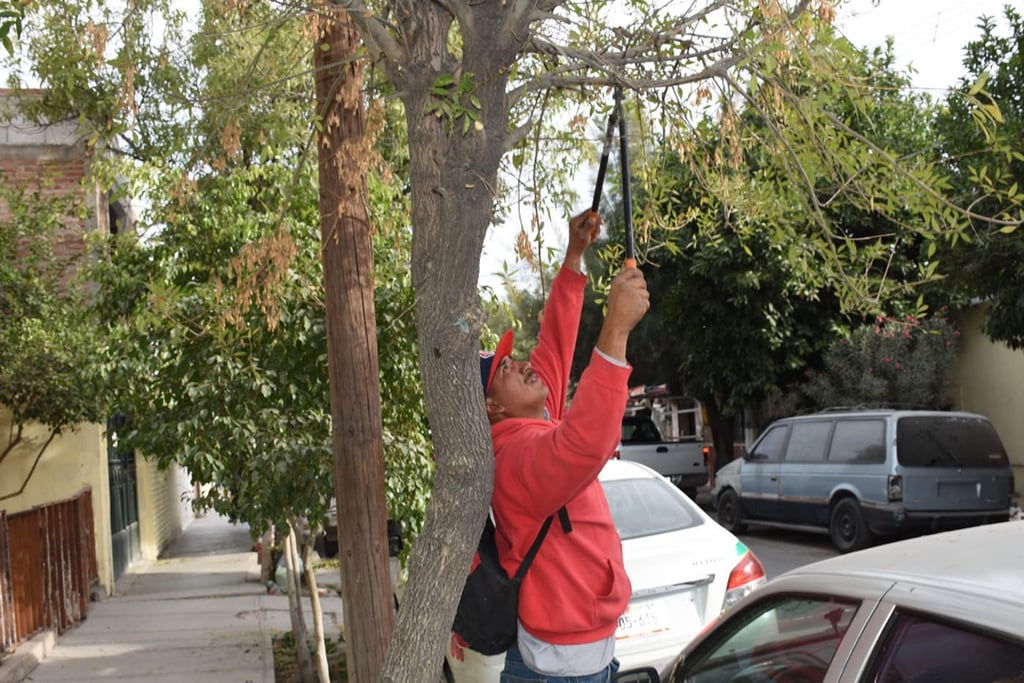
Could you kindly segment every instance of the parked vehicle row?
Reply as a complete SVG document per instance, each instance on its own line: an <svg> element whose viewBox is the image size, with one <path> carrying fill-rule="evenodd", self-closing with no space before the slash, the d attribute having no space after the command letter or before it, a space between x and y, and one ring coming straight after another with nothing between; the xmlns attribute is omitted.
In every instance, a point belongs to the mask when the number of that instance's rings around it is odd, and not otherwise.
<svg viewBox="0 0 1024 683"><path fill-rule="evenodd" d="M1006 451L990 421L981 415L962 412L881 410L843 410L779 419L768 427L744 456L718 471L711 496L720 524L735 533L742 533L747 522L826 529L838 551L847 552L866 547L877 538L933 532L1007 520L1014 491L1013 475Z"/></svg>
<svg viewBox="0 0 1024 683"><path fill-rule="evenodd" d="M774 421L742 458L719 471L711 496L720 525L668 479L641 463L612 459L599 475L621 540L634 595L616 631L617 682L623 683L1024 683L1024 523L1008 521L1015 487L1006 452L991 423L981 415L963 412L884 410L834 410ZM792 570L767 584L763 565L737 537L748 522L827 531L843 555ZM455 656L446 659L449 682L498 682L505 657ZM864 549L876 540L916 534L929 535ZM623 430L640 428L641 422L627 415Z"/></svg>

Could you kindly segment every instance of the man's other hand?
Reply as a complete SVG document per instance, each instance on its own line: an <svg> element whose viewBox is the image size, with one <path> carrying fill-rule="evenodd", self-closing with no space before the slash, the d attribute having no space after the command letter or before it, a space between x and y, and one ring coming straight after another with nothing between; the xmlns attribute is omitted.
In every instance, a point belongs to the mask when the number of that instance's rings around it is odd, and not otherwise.
<svg viewBox="0 0 1024 683"><path fill-rule="evenodd" d="M599 236L602 224L600 214L589 209L572 218L569 223L569 238L564 261L564 265L577 272L582 272L582 257L587 248L595 242Z"/></svg>
<svg viewBox="0 0 1024 683"><path fill-rule="evenodd" d="M643 317L650 307L650 300L645 278L642 272L637 267L627 267L613 279L609 292L607 311L597 345L602 352L616 359L625 360L626 345L629 333Z"/></svg>

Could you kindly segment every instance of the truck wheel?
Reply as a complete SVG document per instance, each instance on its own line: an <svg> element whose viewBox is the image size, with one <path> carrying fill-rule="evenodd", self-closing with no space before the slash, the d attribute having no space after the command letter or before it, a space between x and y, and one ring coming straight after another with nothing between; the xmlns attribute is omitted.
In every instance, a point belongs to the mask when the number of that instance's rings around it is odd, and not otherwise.
<svg viewBox="0 0 1024 683"><path fill-rule="evenodd" d="M731 489L727 489L719 495L717 516L719 524L729 531L735 534L744 533L746 530L746 525L743 520L743 515L740 500L735 491Z"/></svg>
<svg viewBox="0 0 1024 683"><path fill-rule="evenodd" d="M830 533L833 544L841 553L856 551L869 545L874 537L864 520L860 507L856 500L847 497L838 501L833 508L830 519Z"/></svg>

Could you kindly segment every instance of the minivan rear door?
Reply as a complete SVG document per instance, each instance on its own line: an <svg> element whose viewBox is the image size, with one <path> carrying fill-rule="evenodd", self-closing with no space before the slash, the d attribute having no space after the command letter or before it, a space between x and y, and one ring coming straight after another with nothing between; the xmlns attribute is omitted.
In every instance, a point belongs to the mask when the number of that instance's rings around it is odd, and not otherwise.
<svg viewBox="0 0 1024 683"><path fill-rule="evenodd" d="M994 512L1008 509L1012 476L1006 452L992 424L983 417L965 413L923 414L901 416L897 423L897 457L902 475L904 505L908 511L963 512Z"/></svg>

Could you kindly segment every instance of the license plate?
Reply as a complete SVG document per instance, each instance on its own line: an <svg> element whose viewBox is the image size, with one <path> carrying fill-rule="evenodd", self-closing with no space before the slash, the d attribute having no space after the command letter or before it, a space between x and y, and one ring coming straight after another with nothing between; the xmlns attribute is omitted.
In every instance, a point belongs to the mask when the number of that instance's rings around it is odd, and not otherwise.
<svg viewBox="0 0 1024 683"><path fill-rule="evenodd" d="M687 591L664 596L657 599L639 600L630 603L625 613L619 617L616 639L620 640L670 631L681 624L694 623L698 618L692 592Z"/></svg>

